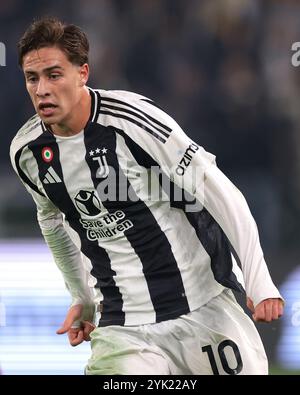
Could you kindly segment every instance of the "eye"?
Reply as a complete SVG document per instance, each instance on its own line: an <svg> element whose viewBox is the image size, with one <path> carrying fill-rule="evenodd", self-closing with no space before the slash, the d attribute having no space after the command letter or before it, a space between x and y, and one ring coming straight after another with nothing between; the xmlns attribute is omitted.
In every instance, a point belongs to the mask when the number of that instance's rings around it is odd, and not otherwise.
<svg viewBox="0 0 300 395"><path fill-rule="evenodd" d="M28 82L33 83L37 81L37 78L34 76L28 76L27 79Z"/></svg>
<svg viewBox="0 0 300 395"><path fill-rule="evenodd" d="M53 73L49 75L49 78L53 80L55 80L59 78L61 76L59 74Z"/></svg>

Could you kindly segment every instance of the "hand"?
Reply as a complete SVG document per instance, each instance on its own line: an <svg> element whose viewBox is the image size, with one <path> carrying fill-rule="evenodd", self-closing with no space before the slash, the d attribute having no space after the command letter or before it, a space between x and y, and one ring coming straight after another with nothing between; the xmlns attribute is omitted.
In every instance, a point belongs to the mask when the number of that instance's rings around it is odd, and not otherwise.
<svg viewBox="0 0 300 395"><path fill-rule="evenodd" d="M69 342L72 346L76 346L83 342L83 340L90 341L90 333L95 329L95 325L88 321L81 321L81 326L77 328L76 327L72 327L75 321L80 320L83 311L83 307L82 303L77 305L73 306L69 309L66 318L61 328L56 331L57 334L61 334L68 333Z"/></svg>
<svg viewBox="0 0 300 395"><path fill-rule="evenodd" d="M251 310L252 314L253 320L257 322L266 322L268 323L279 318L283 315L283 309L284 303L282 299L278 298L272 298L266 299L261 302L254 308L253 301L247 296L247 307Z"/></svg>

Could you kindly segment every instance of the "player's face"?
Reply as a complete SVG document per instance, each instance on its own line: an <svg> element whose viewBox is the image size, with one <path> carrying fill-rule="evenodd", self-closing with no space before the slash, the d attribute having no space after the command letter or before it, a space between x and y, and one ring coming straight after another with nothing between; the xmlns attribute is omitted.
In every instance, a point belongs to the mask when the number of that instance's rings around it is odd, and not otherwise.
<svg viewBox="0 0 300 395"><path fill-rule="evenodd" d="M82 94L82 89L87 81L89 72L88 65L78 66L71 63L63 51L56 47L47 47L36 50L32 50L23 57L23 67L26 83L26 87L30 96L36 111L43 121L48 124L67 125L75 112L80 109L80 102Z"/></svg>

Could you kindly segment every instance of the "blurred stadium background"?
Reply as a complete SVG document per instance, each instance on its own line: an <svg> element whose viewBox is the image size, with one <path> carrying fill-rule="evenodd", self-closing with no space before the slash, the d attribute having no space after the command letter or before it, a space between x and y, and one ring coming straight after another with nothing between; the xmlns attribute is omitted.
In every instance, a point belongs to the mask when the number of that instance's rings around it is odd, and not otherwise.
<svg viewBox="0 0 300 395"><path fill-rule="evenodd" d="M0 177L0 363L2 374L82 374L89 351L88 343L75 349L68 346L67 337L55 335L55 331L63 319L69 300L60 276L41 238L32 201L11 169L8 155L10 142L17 130L33 113L30 101L26 94L22 74L17 65L16 42L33 18L45 15L57 16L68 22L80 25L88 34L91 45L91 77L89 85L98 88L131 90L152 98L178 121L190 137L217 156L218 165L244 193L259 227L261 240L272 277L286 298L286 315L279 323L257 326L265 345L273 374L299 374L300 370L300 170L300 69L291 65L291 44L300 40L300 2L296 0L86 0L61 1L12 0L0 2L0 41L6 45L6 67L0 67L0 110L1 116Z"/></svg>

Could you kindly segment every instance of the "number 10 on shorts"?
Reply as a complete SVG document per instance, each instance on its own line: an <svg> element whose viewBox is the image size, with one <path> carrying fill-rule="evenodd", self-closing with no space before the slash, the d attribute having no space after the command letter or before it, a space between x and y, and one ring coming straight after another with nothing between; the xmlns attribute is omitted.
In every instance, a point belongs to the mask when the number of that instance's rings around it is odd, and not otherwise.
<svg viewBox="0 0 300 395"><path fill-rule="evenodd" d="M236 343L231 340L223 340L218 346L217 351L216 349L214 353L213 346L209 345L202 347L202 352L207 354L212 370L214 375L220 375L217 365L217 359L221 362L223 370L230 375L235 375L240 373L243 368L243 364L240 352ZM229 367L229 360L231 365Z"/></svg>

